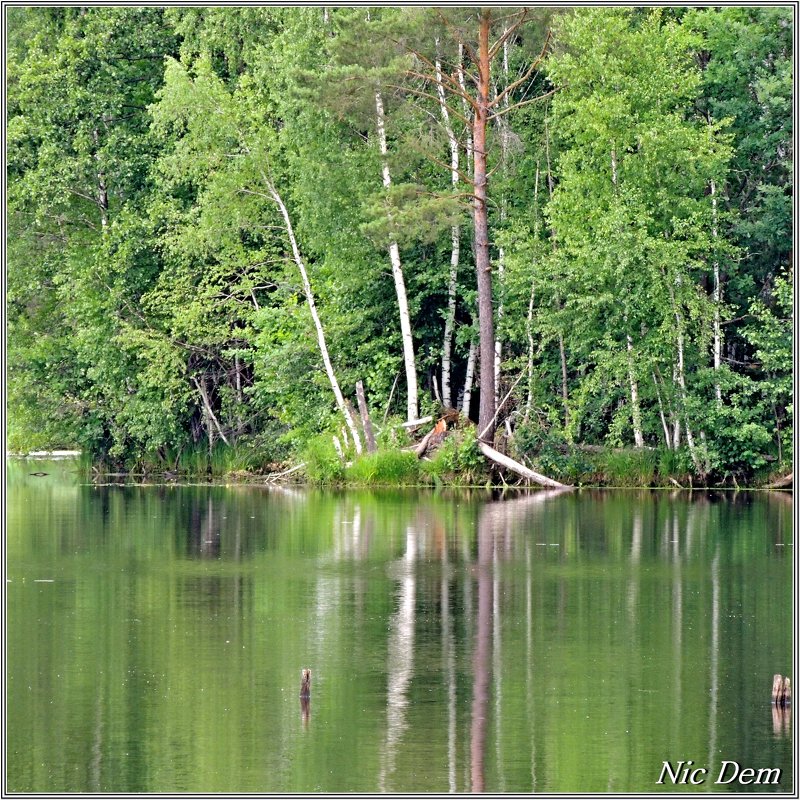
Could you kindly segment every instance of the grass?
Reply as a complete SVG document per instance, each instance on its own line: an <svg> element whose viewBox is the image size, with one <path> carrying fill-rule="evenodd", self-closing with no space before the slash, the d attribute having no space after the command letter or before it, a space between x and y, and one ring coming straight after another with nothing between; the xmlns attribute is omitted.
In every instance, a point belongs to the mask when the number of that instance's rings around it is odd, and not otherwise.
<svg viewBox="0 0 800 800"><path fill-rule="evenodd" d="M391 485L400 486L419 485L421 477L419 460L413 452L392 449L364 455L358 458L346 469L344 477L347 483L358 485Z"/></svg>

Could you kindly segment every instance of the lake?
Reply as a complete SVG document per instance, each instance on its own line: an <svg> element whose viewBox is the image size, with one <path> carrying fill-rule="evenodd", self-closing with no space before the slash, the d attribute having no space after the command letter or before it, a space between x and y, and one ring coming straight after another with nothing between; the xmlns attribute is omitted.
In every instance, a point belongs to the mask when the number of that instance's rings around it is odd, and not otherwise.
<svg viewBox="0 0 800 800"><path fill-rule="evenodd" d="M792 672L792 495L776 493L585 490L558 494L542 491L493 497L485 492L321 491L292 487L87 485L74 463L13 460L7 466L7 739L7 789L12 792L364 792L792 792L791 720L771 705L772 674ZM705 769L694 784L657 783L665 763ZM302 668L313 671L310 702L299 700ZM763 783L739 782L764 769Z"/></svg>

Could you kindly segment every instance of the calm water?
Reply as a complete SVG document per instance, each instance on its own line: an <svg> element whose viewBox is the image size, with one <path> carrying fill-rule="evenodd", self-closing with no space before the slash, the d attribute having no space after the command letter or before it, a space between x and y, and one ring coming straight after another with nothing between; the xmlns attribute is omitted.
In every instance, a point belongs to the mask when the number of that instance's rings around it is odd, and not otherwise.
<svg viewBox="0 0 800 800"><path fill-rule="evenodd" d="M626 492L543 493L490 502L486 495L378 492L329 493L244 487L82 486L72 464L9 463L7 505L7 779L9 792L509 792L792 791L790 721L772 713L771 675L791 671L791 496ZM753 769L781 768L780 785L715 785L723 759ZM706 783L694 787L657 784L664 759L708 768ZM304 710L298 696L301 667L313 670L311 704Z"/></svg>

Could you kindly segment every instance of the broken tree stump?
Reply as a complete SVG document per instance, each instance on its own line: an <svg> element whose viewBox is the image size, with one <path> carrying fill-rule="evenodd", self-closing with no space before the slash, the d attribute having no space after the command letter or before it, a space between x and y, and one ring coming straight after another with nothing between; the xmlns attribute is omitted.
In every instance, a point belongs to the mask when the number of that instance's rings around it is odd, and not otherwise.
<svg viewBox="0 0 800 800"><path fill-rule="evenodd" d="M311 670L307 668L301 669L301 677L300 698L310 698L311 688Z"/></svg>
<svg viewBox="0 0 800 800"><path fill-rule="evenodd" d="M377 448L370 418L364 392L363 382L360 379L356 384L356 392L361 421L365 435L368 453L373 453L377 452Z"/></svg>
<svg viewBox="0 0 800 800"><path fill-rule="evenodd" d="M784 677L779 674L775 674L773 679L772 698L773 705L777 707L784 708L791 704L791 688L789 676Z"/></svg>

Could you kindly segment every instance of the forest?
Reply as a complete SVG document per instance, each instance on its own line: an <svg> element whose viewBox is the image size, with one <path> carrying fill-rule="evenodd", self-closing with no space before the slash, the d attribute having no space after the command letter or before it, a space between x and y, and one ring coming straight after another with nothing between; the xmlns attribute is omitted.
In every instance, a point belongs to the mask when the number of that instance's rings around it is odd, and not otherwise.
<svg viewBox="0 0 800 800"><path fill-rule="evenodd" d="M573 485L583 482L734 486L769 482L790 471L792 460L792 7L675 8L328 7L72 7L6 8L7 442L11 451L70 446L108 470L271 474L302 463L310 480L482 481L486 445L541 473ZM454 430L427 461L416 458L414 442L440 418Z"/></svg>

